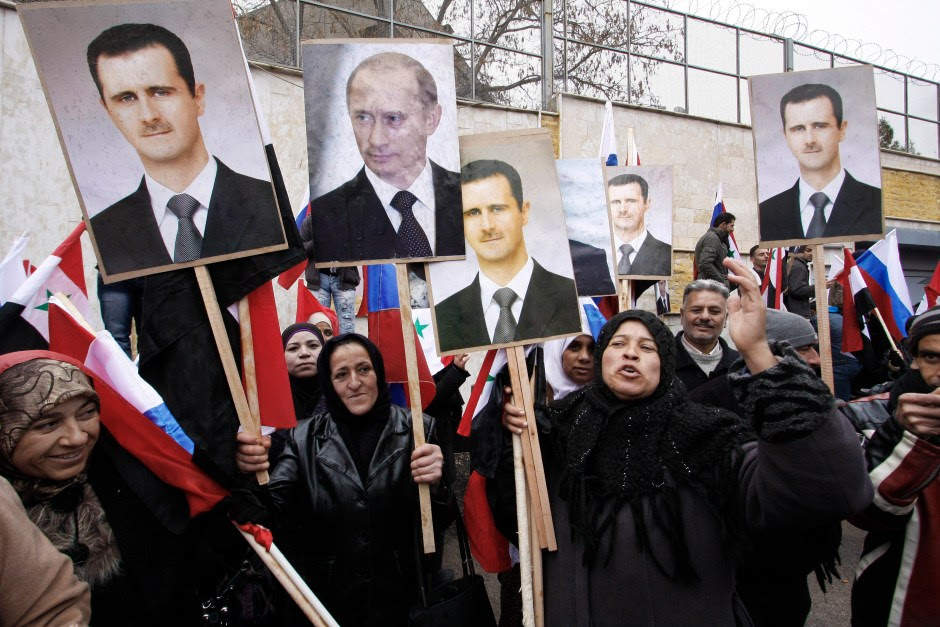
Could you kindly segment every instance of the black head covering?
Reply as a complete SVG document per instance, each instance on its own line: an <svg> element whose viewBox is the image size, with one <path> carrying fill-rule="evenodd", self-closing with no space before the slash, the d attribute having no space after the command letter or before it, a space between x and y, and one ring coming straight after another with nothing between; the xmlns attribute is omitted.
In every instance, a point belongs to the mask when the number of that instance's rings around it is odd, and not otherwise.
<svg viewBox="0 0 940 627"><path fill-rule="evenodd" d="M299 377L289 374L292 398L295 410L295 416L297 420L305 419L323 410L324 408L320 379L318 375L307 377ZM324 341L321 331L313 324L303 322L287 326L282 333L282 345L285 350L292 336L300 332L309 332L315 335L322 345Z"/></svg>
<svg viewBox="0 0 940 627"><path fill-rule="evenodd" d="M338 430L353 458L361 477L365 477L378 441L389 419L391 404L391 399L387 384L383 358L375 344L361 334L349 333L330 339L324 346L318 359L318 375L326 406ZM357 344L363 347L367 352L376 375L378 394L375 404L366 414L359 416L351 414L333 386L330 359L339 347L350 344Z"/></svg>
<svg viewBox="0 0 940 627"><path fill-rule="evenodd" d="M657 317L645 311L629 310L616 315L602 328L594 355L595 378L592 383L547 409L555 434L555 452L564 467L560 495L568 503L572 532L584 542L586 564L591 564L604 546L607 561L614 550L616 518L623 505L631 506L640 551L648 551L665 576L683 582L696 580L685 538L678 488L685 486L702 493L719 513L729 535L738 536L738 518L735 509L734 450L753 435L742 419L726 410L701 406L688 401L685 386L674 376L675 358L674 337ZM647 326L657 345L661 364L659 384L650 395L642 399L620 400L604 382L602 374L603 355L618 328L627 320L636 320ZM650 523L660 528L671 546L665 547L650 545L647 528Z"/></svg>

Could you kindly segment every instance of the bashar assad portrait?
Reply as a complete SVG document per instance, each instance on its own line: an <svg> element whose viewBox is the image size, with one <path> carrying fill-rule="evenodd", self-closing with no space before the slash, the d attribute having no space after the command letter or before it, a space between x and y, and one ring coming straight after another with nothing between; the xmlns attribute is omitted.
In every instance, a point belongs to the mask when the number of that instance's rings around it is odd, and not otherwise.
<svg viewBox="0 0 940 627"><path fill-rule="evenodd" d="M191 56L182 39L164 27L152 24L125 23L111 27L99 34L87 47L87 63L104 111L138 155L144 170L138 189L90 218L91 231L107 275L127 273L284 244L285 238L271 182L236 173L206 149L199 120L205 112L206 84L196 81Z"/></svg>
<svg viewBox="0 0 940 627"><path fill-rule="evenodd" d="M363 165L355 177L311 202L310 213L316 262L320 264L391 260L399 261L446 257L462 257L465 253L462 218L459 174L444 168L428 158L428 141L438 128L442 115L435 78L416 58L397 52L382 52L364 59L350 74L345 88L348 116Z"/></svg>
<svg viewBox="0 0 940 627"><path fill-rule="evenodd" d="M487 159L469 162L461 170L464 230L467 241L477 256L479 271L471 283L442 301L434 308L441 352L545 338L579 332L580 323L574 279L550 272L529 255L523 233L532 213L536 212L524 198L521 178L515 168L503 161Z"/></svg>
<svg viewBox="0 0 940 627"><path fill-rule="evenodd" d="M808 83L797 86L786 93L780 101L780 114L784 139L798 164L800 175L792 187L759 203L759 228L761 241L777 241L879 234L882 230L881 190L855 179L842 165L839 146L845 138L849 122L843 118L843 102L839 93L828 84Z"/></svg>

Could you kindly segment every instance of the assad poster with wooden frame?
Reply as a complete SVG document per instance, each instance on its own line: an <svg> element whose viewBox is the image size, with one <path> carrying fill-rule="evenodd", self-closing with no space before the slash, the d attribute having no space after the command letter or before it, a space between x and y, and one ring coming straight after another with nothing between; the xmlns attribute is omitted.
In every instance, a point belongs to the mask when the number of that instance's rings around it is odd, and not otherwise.
<svg viewBox="0 0 940 627"><path fill-rule="evenodd" d="M761 245L769 247L880 239L884 231L881 196L880 153L873 67L869 66L850 67L757 76L749 78L750 100L758 193L758 226Z"/></svg>
<svg viewBox="0 0 940 627"><path fill-rule="evenodd" d="M427 264L432 312L437 345L440 355L496 347L518 346L581 333L581 320L550 133L546 128L460 136L463 224L467 247L466 260Z"/></svg>
<svg viewBox="0 0 940 627"><path fill-rule="evenodd" d="M107 282L283 249L287 244L245 64L229 1L225 0L167 0L119 2L50 2L17 5L90 235L102 277Z"/></svg>
<svg viewBox="0 0 940 627"><path fill-rule="evenodd" d="M673 183L673 166L605 166L604 177L613 243L614 269L619 279L663 278L672 276Z"/></svg>
<svg viewBox="0 0 940 627"><path fill-rule="evenodd" d="M602 296L616 294L616 276L613 269L612 238L608 216L603 164L601 159L563 159L556 162L575 279L579 296Z"/></svg>
<svg viewBox="0 0 940 627"><path fill-rule="evenodd" d="M308 40L302 44L310 194L310 214L316 267L461 259L466 257L461 214L453 42L437 39Z"/></svg>

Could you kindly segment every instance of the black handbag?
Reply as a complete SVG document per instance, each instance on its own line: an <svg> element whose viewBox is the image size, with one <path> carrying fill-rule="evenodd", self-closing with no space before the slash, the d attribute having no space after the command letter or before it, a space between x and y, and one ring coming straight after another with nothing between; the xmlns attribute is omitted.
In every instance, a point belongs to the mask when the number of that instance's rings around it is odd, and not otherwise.
<svg viewBox="0 0 940 627"><path fill-rule="evenodd" d="M463 521L458 510L455 521L458 544L464 576L429 588L423 573L420 538L415 544L415 555L419 585L419 599L409 612L409 627L496 627L496 622L482 576L475 573L467 536Z"/></svg>

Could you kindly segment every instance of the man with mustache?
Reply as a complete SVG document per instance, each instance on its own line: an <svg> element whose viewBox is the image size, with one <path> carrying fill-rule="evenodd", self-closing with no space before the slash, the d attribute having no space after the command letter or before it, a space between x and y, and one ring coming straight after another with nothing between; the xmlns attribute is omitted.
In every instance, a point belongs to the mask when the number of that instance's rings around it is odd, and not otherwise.
<svg viewBox="0 0 940 627"><path fill-rule="evenodd" d="M727 318L727 299L730 293L727 287L716 281L708 279L699 279L688 284L684 291L680 312L682 329L675 338L676 350L676 374L689 391L726 372L731 364L740 355L720 337Z"/></svg>
<svg viewBox="0 0 940 627"><path fill-rule="evenodd" d="M283 244L285 240L271 182L235 173L217 158L210 155L203 140L199 119L205 112L206 84L196 82L190 53L180 38L162 26L130 23L107 28L88 45L87 62L105 112L138 155L145 171L138 189L91 218L91 231L107 275L119 274Z"/></svg>
<svg viewBox="0 0 940 627"><path fill-rule="evenodd" d="M522 228L528 224L531 210L529 201L524 200L522 182L517 170L503 161L486 159L469 162L461 170L464 233L467 242L476 254L480 272L469 285L435 305L435 315L441 351L476 348L580 333L581 325L574 279L547 271L528 254Z"/></svg>
<svg viewBox="0 0 940 627"><path fill-rule="evenodd" d="M761 241L772 241L841 236L878 234L882 233L881 190L856 180L841 166L840 143L845 139L848 122L844 120L842 98L836 90L825 84L803 84L789 91L781 98L780 109L784 137L799 166L800 176L793 187L759 203L759 226Z"/></svg>

